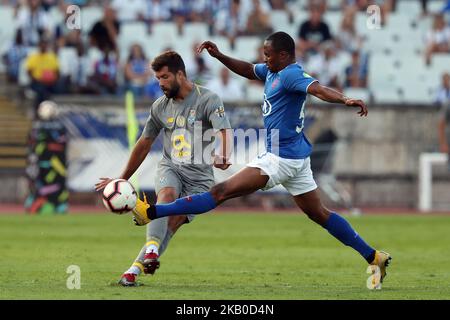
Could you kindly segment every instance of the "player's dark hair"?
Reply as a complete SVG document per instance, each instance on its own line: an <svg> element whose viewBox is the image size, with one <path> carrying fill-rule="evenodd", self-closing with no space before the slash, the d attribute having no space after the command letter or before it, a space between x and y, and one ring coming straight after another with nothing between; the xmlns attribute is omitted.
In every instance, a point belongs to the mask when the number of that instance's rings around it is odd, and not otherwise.
<svg viewBox="0 0 450 320"><path fill-rule="evenodd" d="M163 67L167 66L170 72L174 74L181 70L186 77L185 65L183 60L179 54L177 52L173 51L167 51L163 53L154 58L154 59L151 63L151 67L155 72L160 71Z"/></svg>
<svg viewBox="0 0 450 320"><path fill-rule="evenodd" d="M287 52L290 56L295 56L295 43L293 38L288 34L284 32L276 32L269 35L266 39L266 41L271 41L271 45L274 51L279 52L283 51Z"/></svg>

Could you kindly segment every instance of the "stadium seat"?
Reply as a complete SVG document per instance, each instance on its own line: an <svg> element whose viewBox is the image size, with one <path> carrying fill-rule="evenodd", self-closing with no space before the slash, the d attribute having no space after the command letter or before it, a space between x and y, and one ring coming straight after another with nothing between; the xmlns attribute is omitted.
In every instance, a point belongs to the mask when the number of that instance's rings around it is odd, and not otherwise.
<svg viewBox="0 0 450 320"><path fill-rule="evenodd" d="M377 53L390 51L389 50L389 44L393 42L392 41L393 34L389 31L385 29L380 29L382 30L371 30L371 32L367 34L367 39L364 45L366 49L370 52L377 52Z"/></svg>
<svg viewBox="0 0 450 320"><path fill-rule="evenodd" d="M398 74L395 65L395 60L392 56L381 53L373 53L369 58L369 74L368 81L370 90L374 98L377 103L395 103L400 101L398 81Z"/></svg>
<svg viewBox="0 0 450 320"><path fill-rule="evenodd" d="M128 48L135 43L143 44L144 40L147 36L147 28L145 24L141 22L136 22L132 23L127 23L122 25L118 38L119 46L124 46Z"/></svg>
<svg viewBox="0 0 450 320"><path fill-rule="evenodd" d="M385 28L390 29L394 29L395 31L410 30L415 17L410 14L412 13L405 11L400 11L398 10L394 13L389 14Z"/></svg>
<svg viewBox="0 0 450 320"><path fill-rule="evenodd" d="M53 25L55 26L63 22L65 16L58 7L57 8L56 6L49 9L48 13Z"/></svg>
<svg viewBox="0 0 450 320"><path fill-rule="evenodd" d="M152 38L153 38L158 41L162 41L165 43L169 43L173 44L177 41L179 37L176 24L171 22L160 22L155 24L152 28Z"/></svg>
<svg viewBox="0 0 450 320"><path fill-rule="evenodd" d="M414 31L410 32L402 32L396 33L388 40L387 45L387 50L393 54L400 52L404 52L413 53L417 54L423 51L424 48L423 43L423 34L419 31Z"/></svg>
<svg viewBox="0 0 450 320"><path fill-rule="evenodd" d="M191 42L195 41L200 42L207 40L209 37L209 28L207 24L205 23L198 23L191 22L193 23L186 23L184 26L183 37L179 37L182 38L186 38Z"/></svg>
<svg viewBox="0 0 450 320"><path fill-rule="evenodd" d="M355 30L357 31L358 35L365 37L368 37L371 32L372 34L372 31L376 31L378 30L373 30L368 28L367 25L367 16L365 12L357 12L355 18Z"/></svg>
<svg viewBox="0 0 450 320"><path fill-rule="evenodd" d="M94 6L90 6L88 7L84 7L81 11L81 21L82 31L84 34L88 34L96 22L97 22L103 18L103 9L100 7Z"/></svg>
<svg viewBox="0 0 450 320"><path fill-rule="evenodd" d="M437 75L441 74L445 71L450 72L450 54L447 54L443 53L441 54L434 54L432 57L431 64L431 68Z"/></svg>
<svg viewBox="0 0 450 320"><path fill-rule="evenodd" d="M289 28L290 24L289 22L289 18L285 10L273 10L270 14L270 19L272 27L277 30L285 31Z"/></svg>
<svg viewBox="0 0 450 320"><path fill-rule="evenodd" d="M398 0L396 6L396 12L403 12L408 14L409 16L416 17L420 15L422 11L420 1L402 0ZM429 3L434 1L428 1Z"/></svg>
<svg viewBox="0 0 450 320"><path fill-rule="evenodd" d="M409 104L428 104L432 103L433 99L433 90L427 86L426 86L421 83L416 79L403 78L402 81L401 90L402 102Z"/></svg>
<svg viewBox="0 0 450 320"><path fill-rule="evenodd" d="M0 6L0 55L2 55L8 48L14 40L15 30L14 26L15 24L13 17L13 8L9 6Z"/></svg>
<svg viewBox="0 0 450 320"><path fill-rule="evenodd" d="M344 90L344 94L349 97L356 99L360 99L364 101L366 104L369 103L370 97L370 92L368 89L364 88L347 88L345 89Z"/></svg>
<svg viewBox="0 0 450 320"><path fill-rule="evenodd" d="M399 88L395 87L386 87L382 89L378 88L372 89L371 87L371 92L373 96L375 103L380 104L397 104L401 102L401 98Z"/></svg>
<svg viewBox="0 0 450 320"><path fill-rule="evenodd" d="M342 20L342 13L339 11L327 11L324 16L324 20L328 25L329 28L332 35L332 36L336 36L339 32Z"/></svg>

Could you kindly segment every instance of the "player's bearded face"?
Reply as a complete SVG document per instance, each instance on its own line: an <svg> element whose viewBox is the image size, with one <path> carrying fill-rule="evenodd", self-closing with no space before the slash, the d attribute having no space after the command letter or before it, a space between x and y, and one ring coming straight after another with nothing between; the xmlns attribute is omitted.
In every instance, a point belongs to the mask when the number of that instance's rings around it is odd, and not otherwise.
<svg viewBox="0 0 450 320"><path fill-rule="evenodd" d="M178 82L176 78L174 78L172 82L166 86L161 88L168 99L169 98L173 98L177 96L179 92L180 88L180 84Z"/></svg>

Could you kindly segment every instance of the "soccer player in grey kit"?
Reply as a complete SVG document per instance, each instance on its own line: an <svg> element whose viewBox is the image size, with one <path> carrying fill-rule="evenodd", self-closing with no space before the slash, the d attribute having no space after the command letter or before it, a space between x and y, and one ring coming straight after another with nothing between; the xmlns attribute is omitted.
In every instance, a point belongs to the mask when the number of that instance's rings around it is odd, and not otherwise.
<svg viewBox="0 0 450 320"><path fill-rule="evenodd" d="M184 62L179 54L173 51L167 51L156 57L151 64L164 95L155 101L152 106L144 129L131 154L127 164L120 178L129 179L143 162L149 152L154 141L162 129L163 133L163 157L158 166L156 185L157 203L169 203L180 197L208 191L214 184L213 166L224 170L229 167L228 159L230 147L231 127L220 98L214 93L203 87L196 85L187 79ZM170 240L179 227L193 220L194 215L182 215L155 220L147 225L147 240L131 267L120 277L119 284L126 286L135 286L137 276L143 272L147 274L153 274L160 264L159 258L166 249ZM203 150L211 145L211 141L204 141L206 130L214 130L220 142L219 150L211 158L210 162L203 158ZM101 190L113 179L109 178L101 178L99 183L95 185L97 191ZM201 128L201 135L198 134L197 128ZM199 149L202 156L199 162Z"/></svg>

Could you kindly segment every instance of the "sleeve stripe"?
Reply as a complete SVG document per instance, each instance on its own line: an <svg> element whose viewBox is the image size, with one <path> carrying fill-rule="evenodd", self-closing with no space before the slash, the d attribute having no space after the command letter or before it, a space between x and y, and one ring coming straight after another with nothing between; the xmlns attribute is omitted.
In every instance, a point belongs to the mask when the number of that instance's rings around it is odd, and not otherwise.
<svg viewBox="0 0 450 320"><path fill-rule="evenodd" d="M256 64L253 65L253 69L255 76L260 80L264 80L260 78L256 72Z"/></svg>
<svg viewBox="0 0 450 320"><path fill-rule="evenodd" d="M309 84L308 85L306 88L305 92L308 93L308 90L309 86L315 82L319 82L317 81L319 80L315 79Z"/></svg>

